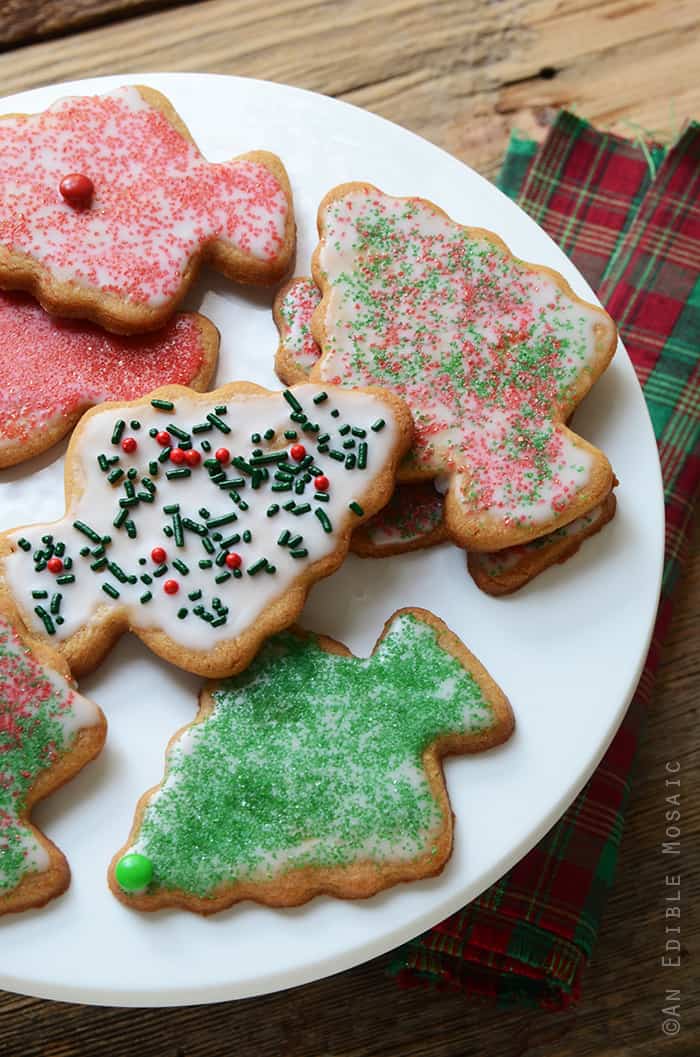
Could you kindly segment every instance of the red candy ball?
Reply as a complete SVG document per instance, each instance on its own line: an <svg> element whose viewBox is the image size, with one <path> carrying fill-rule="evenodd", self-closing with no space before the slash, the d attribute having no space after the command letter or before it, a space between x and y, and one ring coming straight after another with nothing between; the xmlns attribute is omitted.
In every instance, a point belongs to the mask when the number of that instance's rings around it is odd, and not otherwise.
<svg viewBox="0 0 700 1057"><path fill-rule="evenodd" d="M169 457L170 461L174 463L179 465L185 462L186 456L185 451L177 447L170 452Z"/></svg>
<svg viewBox="0 0 700 1057"><path fill-rule="evenodd" d="M167 557L165 549L161 547L154 547L151 552L151 558L153 562L159 565L164 563Z"/></svg>
<svg viewBox="0 0 700 1057"><path fill-rule="evenodd" d="M230 456L230 452L226 447L222 447L217 449L215 453L215 457L218 462L222 464L228 463Z"/></svg>
<svg viewBox="0 0 700 1057"><path fill-rule="evenodd" d="M77 208L82 208L89 205L94 193L94 185L91 179L84 174L76 173L67 174L61 181L59 187L60 193L66 202L70 205Z"/></svg>
<svg viewBox="0 0 700 1057"><path fill-rule="evenodd" d="M186 450L185 456L185 460L188 466L193 467L197 466L201 461L201 456L200 452L194 449Z"/></svg>
<svg viewBox="0 0 700 1057"><path fill-rule="evenodd" d="M328 490L330 486L330 482L328 478L324 475L320 475L314 478L314 486L316 490L320 492L324 492Z"/></svg>
<svg viewBox="0 0 700 1057"><path fill-rule="evenodd" d="M171 579L164 581L163 588L166 594L172 595L176 594L179 590L179 585L177 581Z"/></svg>
<svg viewBox="0 0 700 1057"><path fill-rule="evenodd" d="M164 447L169 446L171 439L170 434L166 431L162 430L157 433L155 438L158 444Z"/></svg>
<svg viewBox="0 0 700 1057"><path fill-rule="evenodd" d="M305 457L306 453L305 447L301 444L295 444L291 446L290 452L291 458L296 461L301 461Z"/></svg>
<svg viewBox="0 0 700 1057"><path fill-rule="evenodd" d="M242 562L241 556L237 553L231 552L226 555L225 562L228 568L232 569L236 569L240 567Z"/></svg>
<svg viewBox="0 0 700 1057"><path fill-rule="evenodd" d="M137 442L135 438L131 437L127 437L122 440L121 444L122 450L126 453L130 454L134 452L137 448Z"/></svg>
<svg viewBox="0 0 700 1057"><path fill-rule="evenodd" d="M52 573L60 573L63 568L63 564L62 560L58 557L53 557L48 560L47 565L48 570Z"/></svg>

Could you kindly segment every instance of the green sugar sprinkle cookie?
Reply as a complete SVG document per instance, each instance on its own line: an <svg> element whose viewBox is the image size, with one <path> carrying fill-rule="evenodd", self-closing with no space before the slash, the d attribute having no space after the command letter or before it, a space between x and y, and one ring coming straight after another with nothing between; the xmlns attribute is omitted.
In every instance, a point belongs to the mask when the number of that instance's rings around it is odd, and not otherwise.
<svg viewBox="0 0 700 1057"><path fill-rule="evenodd" d="M63 854L29 821L33 805L69 779L100 751L105 739L106 723L98 707L77 693L68 680L68 670L57 655L43 647L29 648L4 615L0 614L0 915L41 906L68 888L70 872Z"/></svg>
<svg viewBox="0 0 700 1057"><path fill-rule="evenodd" d="M423 610L405 609L393 614L369 659L355 657L342 645L326 637L292 629L269 640L244 674L210 684L202 694L196 721L176 734L168 747L164 782L141 797L128 841L115 856L110 871L110 887L122 902L145 911L173 905L208 914L246 898L274 906L300 905L321 892L344 898L366 897L396 883L438 874L451 854L452 818L440 761L445 754L479 752L508 739L514 722L507 699L473 655L438 618Z"/></svg>

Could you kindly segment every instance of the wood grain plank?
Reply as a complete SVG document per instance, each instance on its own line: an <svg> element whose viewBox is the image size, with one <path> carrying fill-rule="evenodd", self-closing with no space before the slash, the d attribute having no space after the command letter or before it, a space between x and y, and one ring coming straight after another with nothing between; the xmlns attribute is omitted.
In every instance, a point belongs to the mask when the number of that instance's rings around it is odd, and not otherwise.
<svg viewBox="0 0 700 1057"><path fill-rule="evenodd" d="M126 18L132 18L153 10L173 7L185 3L194 3L198 0L73 0L69 3L64 0L5 0L0 6L0 52L9 48L75 32L89 27Z"/></svg>
<svg viewBox="0 0 700 1057"><path fill-rule="evenodd" d="M297 0L277 0L263 7L254 0L206 0L10 52L4 56L0 89L6 93L48 82L121 71L127 74L150 69L197 70L261 77L298 85L367 107L420 133L491 177L496 172L512 127L542 137L554 108L564 104L605 127L630 135L629 121L671 139L684 117L700 112L700 7L695 0L656 0L652 3L609 0L589 6L578 0L502 0L496 5L476 0L383 0L380 4L351 0L343 4Z"/></svg>

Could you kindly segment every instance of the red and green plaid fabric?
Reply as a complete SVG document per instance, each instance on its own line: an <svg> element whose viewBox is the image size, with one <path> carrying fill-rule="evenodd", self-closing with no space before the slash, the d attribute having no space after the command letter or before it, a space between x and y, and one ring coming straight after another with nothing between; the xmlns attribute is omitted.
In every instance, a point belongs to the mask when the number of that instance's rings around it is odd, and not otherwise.
<svg viewBox="0 0 700 1057"><path fill-rule="evenodd" d="M526 857L476 900L434 928L395 952L391 966L402 986L430 986L484 996L505 1005L520 1003L558 1009L577 1000L582 976L595 942L605 901L613 879L643 717L650 701L662 643L671 618L673 591L683 564L700 472L700 125L692 123L669 152L655 144L638 145L595 129L572 114L561 113L542 147L514 136L498 183L560 244L595 289L617 323L643 388L660 450L666 500L666 550L661 602L646 666L630 709L595 774L562 818Z"/></svg>

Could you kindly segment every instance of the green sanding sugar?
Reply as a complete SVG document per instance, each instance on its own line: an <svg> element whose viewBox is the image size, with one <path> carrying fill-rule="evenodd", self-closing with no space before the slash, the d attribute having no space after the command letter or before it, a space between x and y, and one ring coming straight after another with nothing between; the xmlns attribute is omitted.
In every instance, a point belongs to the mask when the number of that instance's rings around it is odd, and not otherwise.
<svg viewBox="0 0 700 1057"><path fill-rule="evenodd" d="M375 654L369 660L327 653L311 638L284 633L270 639L244 674L219 683L213 693L213 712L177 742L170 754L166 781L147 807L134 849L154 862L153 886L208 896L218 885L244 878L269 879L294 867L343 865L359 860L408 860L429 852L442 823L440 808L431 792L422 765L422 753L441 733L482 731L494 725L494 715L474 677L454 657L439 646L434 629L408 613L397 617Z"/></svg>
<svg viewBox="0 0 700 1057"><path fill-rule="evenodd" d="M48 768L67 748L67 739L61 719L69 715L75 694L64 681L51 678L49 674L25 649L9 625L0 617L0 898L18 885L24 875L36 869L44 854L31 828L17 817L26 809L28 795L40 773Z"/></svg>

